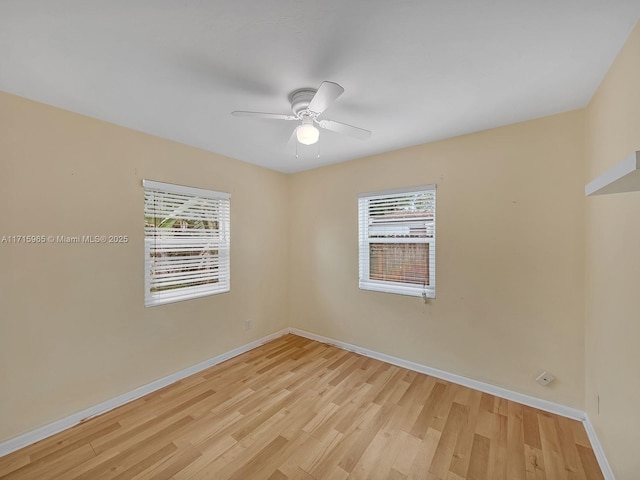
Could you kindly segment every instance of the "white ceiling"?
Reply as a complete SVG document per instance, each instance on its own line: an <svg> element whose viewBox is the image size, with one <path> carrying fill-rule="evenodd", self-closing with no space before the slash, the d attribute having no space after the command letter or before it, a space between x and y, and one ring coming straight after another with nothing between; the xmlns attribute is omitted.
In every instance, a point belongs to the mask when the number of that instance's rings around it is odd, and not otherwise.
<svg viewBox="0 0 640 480"><path fill-rule="evenodd" d="M293 172L583 107L587 104L640 15L640 0L242 0L0 0L0 90L280 171ZM362 141L322 130L318 146L305 147L296 159L294 145L287 145L294 123L231 117L233 109L289 113L288 93L301 87L318 87L324 79L339 83L346 91L322 116L373 131L371 139Z"/></svg>

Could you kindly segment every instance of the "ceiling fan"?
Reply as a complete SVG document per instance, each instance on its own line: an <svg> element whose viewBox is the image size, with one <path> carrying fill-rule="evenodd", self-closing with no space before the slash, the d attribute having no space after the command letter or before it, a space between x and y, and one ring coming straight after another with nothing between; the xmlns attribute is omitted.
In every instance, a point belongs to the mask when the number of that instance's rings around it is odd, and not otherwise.
<svg viewBox="0 0 640 480"><path fill-rule="evenodd" d="M292 114L283 114L243 111L233 111L231 115L243 117L250 117L301 122L293 132L300 143L307 145L315 144L319 138L319 131L317 127L365 140L371 136L371 131L332 120L318 118L344 91L343 87L334 82L324 81L318 89L299 89L292 92L289 96Z"/></svg>

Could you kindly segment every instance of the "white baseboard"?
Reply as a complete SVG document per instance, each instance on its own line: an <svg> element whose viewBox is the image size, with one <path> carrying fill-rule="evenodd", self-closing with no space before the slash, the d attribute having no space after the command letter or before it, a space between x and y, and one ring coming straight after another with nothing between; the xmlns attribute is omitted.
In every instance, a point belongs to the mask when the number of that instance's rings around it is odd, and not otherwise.
<svg viewBox="0 0 640 480"><path fill-rule="evenodd" d="M616 480L592 425L586 413L580 410L465 377L395 357L295 328L287 328L197 364L77 413L11 439L0 443L0 457L74 426L87 419L104 413L210 367L258 347L263 344L289 333L328 344L388 363L438 378L539 409L583 422L586 431L603 474L606 480Z"/></svg>
<svg viewBox="0 0 640 480"><path fill-rule="evenodd" d="M585 421L586 415L583 411L574 408L516 392L511 390L430 367L377 352L361 347L311 333L296 329L288 329L291 333L311 339L330 344L388 363L432 376L503 398L566 417L581 421Z"/></svg>
<svg viewBox="0 0 640 480"><path fill-rule="evenodd" d="M587 414L583 423L595 455L604 476L605 480L616 480L612 469L606 458L603 448L598 438L594 428Z"/></svg>
<svg viewBox="0 0 640 480"><path fill-rule="evenodd" d="M553 402L517 392L490 384L412 362L337 340L294 328L287 330L293 334L328 344L388 363L464 386L545 411L582 422L590 441L605 480L616 480L592 425L587 415L584 411Z"/></svg>
<svg viewBox="0 0 640 480"><path fill-rule="evenodd" d="M0 458L12 452L74 426L87 419L107 412L115 408L160 389L196 373L253 349L267 342L289 333L289 329L285 329L262 338L177 372L121 395L34 430L0 443Z"/></svg>

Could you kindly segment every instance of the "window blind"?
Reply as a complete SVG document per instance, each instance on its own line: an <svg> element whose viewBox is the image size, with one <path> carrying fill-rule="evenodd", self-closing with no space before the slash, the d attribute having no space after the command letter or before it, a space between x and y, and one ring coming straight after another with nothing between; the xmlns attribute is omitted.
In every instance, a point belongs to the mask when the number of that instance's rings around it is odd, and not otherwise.
<svg viewBox="0 0 640 480"><path fill-rule="evenodd" d="M152 181L144 179L145 247L145 306L152 306L230 291L230 194Z"/></svg>
<svg viewBox="0 0 640 480"><path fill-rule="evenodd" d="M359 268L360 272L359 285L361 289L429 298L435 298L435 209L436 193L435 184L411 188L359 194Z"/></svg>

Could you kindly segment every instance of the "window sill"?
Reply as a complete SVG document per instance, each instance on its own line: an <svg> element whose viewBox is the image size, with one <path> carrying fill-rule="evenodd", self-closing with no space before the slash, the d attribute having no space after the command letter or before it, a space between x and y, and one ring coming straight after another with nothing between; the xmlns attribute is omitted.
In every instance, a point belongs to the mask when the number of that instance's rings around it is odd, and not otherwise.
<svg viewBox="0 0 640 480"><path fill-rule="evenodd" d="M408 296L423 297L426 291L426 298L435 299L435 289L427 287L428 288L405 285L392 284L383 282L363 281L359 281L359 288L363 290Z"/></svg>

